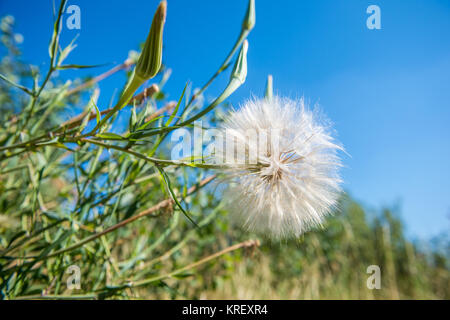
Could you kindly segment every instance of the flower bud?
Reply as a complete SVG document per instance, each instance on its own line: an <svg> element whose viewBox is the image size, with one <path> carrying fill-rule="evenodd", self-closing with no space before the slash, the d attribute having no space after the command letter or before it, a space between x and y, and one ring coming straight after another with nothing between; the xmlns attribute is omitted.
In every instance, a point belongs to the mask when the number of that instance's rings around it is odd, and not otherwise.
<svg viewBox="0 0 450 320"><path fill-rule="evenodd" d="M247 59L248 41L244 40L238 57L235 63L229 82L227 86L221 94L206 108L192 117L179 124L180 127L193 122L209 112L222 102L228 97L238 88L244 83L246 78L247 72Z"/></svg>
<svg viewBox="0 0 450 320"><path fill-rule="evenodd" d="M167 6L167 1L161 1L154 15L150 31L141 54L135 68L135 74L142 79L145 80L152 78L157 74L161 66L162 62L163 33L166 16Z"/></svg>
<svg viewBox="0 0 450 320"><path fill-rule="evenodd" d="M247 73L247 59L248 41L244 40L238 57L231 74L230 80L236 79L239 80L240 84L243 84L245 81Z"/></svg>
<svg viewBox="0 0 450 320"><path fill-rule="evenodd" d="M256 21L255 6L255 0L249 0L249 2L247 10L246 15L243 22L242 29L245 30L250 31L254 26Z"/></svg>

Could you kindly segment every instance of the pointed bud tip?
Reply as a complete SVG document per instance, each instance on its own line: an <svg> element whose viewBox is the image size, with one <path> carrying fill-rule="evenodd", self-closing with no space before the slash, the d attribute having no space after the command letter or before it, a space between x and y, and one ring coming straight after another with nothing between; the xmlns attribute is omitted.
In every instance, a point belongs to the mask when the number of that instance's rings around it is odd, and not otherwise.
<svg viewBox="0 0 450 320"><path fill-rule="evenodd" d="M245 18L243 22L242 28L245 30L250 31L255 25L256 20L255 5L255 0L249 0L249 2Z"/></svg>
<svg viewBox="0 0 450 320"><path fill-rule="evenodd" d="M248 41L244 40L240 51L232 72L230 80L234 78L238 79L241 83L241 84L245 82L246 77L247 73L247 61Z"/></svg>
<svg viewBox="0 0 450 320"><path fill-rule="evenodd" d="M164 0L162 1L161 1L157 9L155 16L159 16L157 17L164 23L166 18L167 10L167 2L168 1Z"/></svg>
<svg viewBox="0 0 450 320"><path fill-rule="evenodd" d="M167 10L167 3L165 0L160 2L154 15L149 34L136 66L135 71L136 75L145 80L152 78L156 75L160 68L162 63L163 32Z"/></svg>

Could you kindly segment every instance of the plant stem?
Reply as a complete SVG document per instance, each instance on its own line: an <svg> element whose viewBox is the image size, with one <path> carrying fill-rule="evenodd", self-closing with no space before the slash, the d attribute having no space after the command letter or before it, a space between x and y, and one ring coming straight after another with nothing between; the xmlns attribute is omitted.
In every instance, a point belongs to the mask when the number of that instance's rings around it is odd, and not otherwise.
<svg viewBox="0 0 450 320"><path fill-rule="evenodd" d="M131 60L127 59L121 64L116 66L102 74L70 90L66 93L66 96L68 96L75 93L87 88L95 84L114 74L119 71L127 68L134 64Z"/></svg>
<svg viewBox="0 0 450 320"><path fill-rule="evenodd" d="M127 105L133 96L134 92L144 83L144 79L143 79L134 73L124 92L118 102L113 109L106 114L97 124L92 131L83 136L88 136L92 135L106 123L108 119L110 119L116 112L120 110Z"/></svg>
<svg viewBox="0 0 450 320"><path fill-rule="evenodd" d="M168 206L169 204L174 203L172 199L168 198L149 208L143 211L136 215L126 219L100 232L94 234L66 248L61 249L40 258L39 256L33 257L27 257L30 258L36 259L25 264L33 264L42 260L45 260L58 255L78 248L89 242L93 241L102 236L118 229L130 223L143 217L148 216L157 211ZM191 187L188 191L187 196L197 191L215 179L216 175L211 175L201 181L196 185ZM4 272L9 270L15 266L3 270Z"/></svg>
<svg viewBox="0 0 450 320"><path fill-rule="evenodd" d="M101 140L97 140L86 138L81 138L76 141L94 144L109 149L113 149L127 153L132 155L136 157L152 163L162 165L172 165L183 166L196 167L206 169L216 169L227 168L223 165L218 165L198 163L190 163L173 160L160 159L146 156L146 155L140 153L127 148L116 145L109 144L99 141ZM66 142L75 142L69 140Z"/></svg>

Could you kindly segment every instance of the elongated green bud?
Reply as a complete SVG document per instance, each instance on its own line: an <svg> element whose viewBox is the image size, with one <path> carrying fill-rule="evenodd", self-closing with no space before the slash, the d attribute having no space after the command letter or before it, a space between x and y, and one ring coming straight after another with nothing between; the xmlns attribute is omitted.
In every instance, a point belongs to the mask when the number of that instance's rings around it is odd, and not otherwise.
<svg viewBox="0 0 450 320"><path fill-rule="evenodd" d="M250 31L254 26L256 21L255 6L255 0L249 0L249 2L247 10L246 15L243 22L242 29L245 30Z"/></svg>
<svg viewBox="0 0 450 320"><path fill-rule="evenodd" d="M167 1L161 1L154 15L150 31L141 54L135 68L135 74L142 79L145 80L152 78L157 74L161 66L162 62L163 33L167 9Z"/></svg>
<svg viewBox="0 0 450 320"><path fill-rule="evenodd" d="M162 63L162 43L163 29L165 22L167 7L167 1L161 1L155 13L149 33L143 49L130 80L125 89L117 105L116 106L119 110L125 107L137 89L147 80L154 77L158 72Z"/></svg>
<svg viewBox="0 0 450 320"><path fill-rule="evenodd" d="M247 59L248 41L244 39L242 46L230 77L230 80L236 79L239 80L240 84L243 84L245 81L247 73Z"/></svg>
<svg viewBox="0 0 450 320"><path fill-rule="evenodd" d="M146 41L142 52L136 65L132 75L123 93L115 107L98 123L92 131L95 132L99 129L101 130L104 124L119 110L126 106L138 88L147 80L154 77L158 72L162 63L162 58L163 30L165 22L167 7L167 3L165 0L160 2L153 19L149 34Z"/></svg>
<svg viewBox="0 0 450 320"><path fill-rule="evenodd" d="M193 122L209 112L222 102L228 97L238 88L244 83L246 78L247 72L247 59L248 41L244 40L238 57L236 61L229 81L227 86L217 99L212 103L205 109L189 119L183 122L178 126L183 126Z"/></svg>

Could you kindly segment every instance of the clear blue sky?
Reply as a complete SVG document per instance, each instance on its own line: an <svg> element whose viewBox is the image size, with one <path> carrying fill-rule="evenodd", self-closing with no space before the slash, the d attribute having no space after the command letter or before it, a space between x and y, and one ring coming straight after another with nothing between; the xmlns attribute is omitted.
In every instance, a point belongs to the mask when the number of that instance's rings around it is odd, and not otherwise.
<svg viewBox="0 0 450 320"><path fill-rule="evenodd" d="M249 38L248 69L247 82L228 100L237 105L252 94L262 95L267 74L273 74L275 92L295 98L303 95L312 103L319 103L334 123L340 138L351 157L344 158L346 167L343 171L346 190L368 207L376 209L384 205L401 204L402 217L408 227L408 234L425 238L449 230L450 202L450 1L446 0L362 0L270 1L256 0L257 23ZM215 1L205 0L190 1L168 0L168 14L165 32L164 63L174 71L167 87L171 99L177 99L188 79L196 87L201 86L221 63L238 34L247 3L242 0ZM145 40L158 1L69 0L68 4L77 4L81 9L81 30L63 30L63 45L79 33L78 46L67 62L81 64L119 63L125 59L129 50L138 48L138 44ZM0 15L11 14L16 18L17 31L24 35L23 49L26 60L46 69L48 61L47 49L52 27L52 1L1 0ZM369 30L366 26L366 8L373 3L381 8L381 30ZM117 75L101 83L101 91L106 102L115 88L122 87L124 75ZM226 73L207 93L207 98L216 95L229 77ZM103 67L85 72L94 75L110 68ZM74 75L68 71L64 76Z"/></svg>

